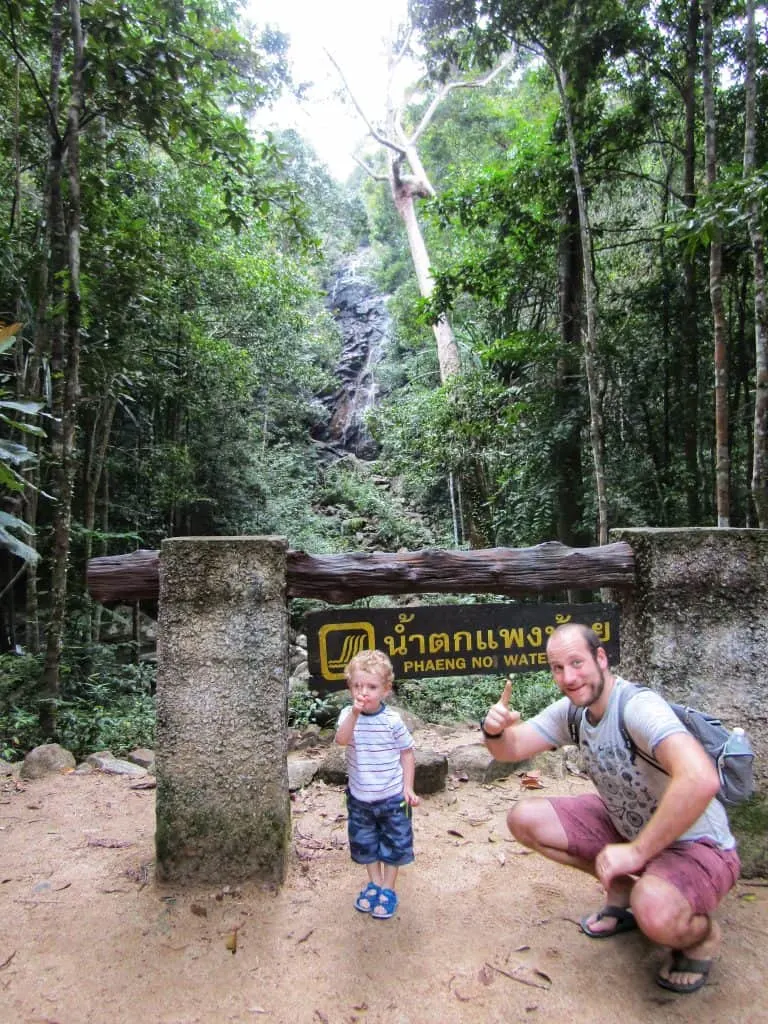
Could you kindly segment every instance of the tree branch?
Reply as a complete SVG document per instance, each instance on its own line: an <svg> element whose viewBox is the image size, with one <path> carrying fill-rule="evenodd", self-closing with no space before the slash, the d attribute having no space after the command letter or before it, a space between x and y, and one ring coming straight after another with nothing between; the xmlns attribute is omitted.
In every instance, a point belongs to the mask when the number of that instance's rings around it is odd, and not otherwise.
<svg viewBox="0 0 768 1024"><path fill-rule="evenodd" d="M388 179L387 175L383 175L376 172L362 160L353 154L352 158L362 170L366 172L374 181L381 182L387 182Z"/></svg>
<svg viewBox="0 0 768 1024"><path fill-rule="evenodd" d="M414 145L426 129L439 105L450 92L456 89L471 89L484 87L500 74L512 61L515 55L513 51L508 51L501 59L498 64L485 75L479 78L470 81L462 80L456 80L444 84L429 105L416 129L410 139L410 145Z"/></svg>
<svg viewBox="0 0 768 1024"><path fill-rule="evenodd" d="M348 95L355 108L367 127L369 134L373 137L375 141L399 154L405 155L404 148L385 136L377 129L372 124L363 110L351 88L341 68L336 60L330 52L325 48L325 52L329 59L336 69L342 81Z"/></svg>

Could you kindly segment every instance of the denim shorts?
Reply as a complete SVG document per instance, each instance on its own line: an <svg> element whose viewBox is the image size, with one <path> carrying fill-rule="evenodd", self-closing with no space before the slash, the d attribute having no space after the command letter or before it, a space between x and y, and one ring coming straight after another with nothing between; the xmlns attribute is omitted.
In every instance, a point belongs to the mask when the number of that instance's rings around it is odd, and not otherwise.
<svg viewBox="0 0 768 1024"><path fill-rule="evenodd" d="M380 862L399 867L414 861L411 809L402 795L368 803L358 800L347 790L346 796L348 815L348 833L351 857L354 862L364 864Z"/></svg>

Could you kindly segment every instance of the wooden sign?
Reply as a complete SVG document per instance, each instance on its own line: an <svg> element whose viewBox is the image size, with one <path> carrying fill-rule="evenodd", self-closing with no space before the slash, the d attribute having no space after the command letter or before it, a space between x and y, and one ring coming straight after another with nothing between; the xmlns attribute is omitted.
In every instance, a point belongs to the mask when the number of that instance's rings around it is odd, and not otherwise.
<svg viewBox="0 0 768 1024"><path fill-rule="evenodd" d="M309 686L322 692L345 688L344 668L354 655L365 649L381 649L391 658L397 679L483 674L488 675L548 670L545 648L548 637L558 625L570 622L587 624L600 636L612 664L619 659L619 609L614 604L488 604L401 607L384 609L351 608L306 614L305 621L308 645Z"/></svg>

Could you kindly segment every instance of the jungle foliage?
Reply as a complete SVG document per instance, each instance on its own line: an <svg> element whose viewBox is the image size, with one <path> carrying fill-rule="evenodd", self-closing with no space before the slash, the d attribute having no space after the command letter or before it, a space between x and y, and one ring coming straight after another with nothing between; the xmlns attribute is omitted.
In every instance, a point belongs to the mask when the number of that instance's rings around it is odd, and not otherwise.
<svg viewBox="0 0 768 1024"><path fill-rule="evenodd" d="M5 750L16 753L43 737L77 746L149 742L152 698L137 637L101 650L116 614L89 601L84 578L90 557L159 546L164 538L181 535L279 534L309 552L461 545L522 547L548 540L585 546L596 543L604 516L609 526L697 526L718 524L723 437L716 432L711 255L713 240L721 246L725 349L729 523L764 527L759 456L766 443L765 305L757 256L768 209L768 88L765 8L757 6L752 95L744 4L713 5L717 182L705 174L702 11L698 2L488 2L482 20L466 0L412 0L413 46L428 73L403 108L406 125L417 125L441 81L479 74L510 50L515 58L487 87L447 93L419 142L419 155L437 195L417 205L436 288L428 302L419 297L405 234L383 182L361 170L339 184L295 132L259 132L254 117L293 83L283 35L239 23L237 5L218 0L18 4L0 2L0 205L9 238L0 255L0 727ZM371 247L392 318L392 339L378 374L379 400L369 422L380 456L366 464L316 443L329 418L341 335L325 299L338 264L365 244ZM431 324L449 317L461 355L461 373L442 384ZM752 160L745 159L751 95L757 129ZM119 702L136 728L109 724ZM384 167L383 155L370 146L364 153L372 169Z"/></svg>

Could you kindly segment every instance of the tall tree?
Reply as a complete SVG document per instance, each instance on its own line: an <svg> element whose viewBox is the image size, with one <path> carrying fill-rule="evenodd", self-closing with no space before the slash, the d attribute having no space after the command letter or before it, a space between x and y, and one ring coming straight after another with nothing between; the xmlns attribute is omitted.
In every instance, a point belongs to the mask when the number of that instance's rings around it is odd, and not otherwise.
<svg viewBox="0 0 768 1024"><path fill-rule="evenodd" d="M483 7L482 18L475 4L449 0L433 4L412 1L411 10L439 63L458 59L487 61L499 52L512 47L531 51L546 62L555 81L560 98L572 176L571 185L577 218L580 258L577 279L581 288L581 339L590 410L590 435L594 469L597 516L597 535L599 543L607 542L608 514L604 448L602 356L599 341L598 295L587 186L584 179L585 154L581 145L589 118L587 101L592 87L604 72L606 60L621 58L640 29L637 4L624 5L611 2L575 3L568 1L543 5L498 0Z"/></svg>
<svg viewBox="0 0 768 1024"><path fill-rule="evenodd" d="M709 286L713 320L715 420L715 466L717 521L718 527L727 527L730 523L730 465L728 427L728 366L726 342L726 320L723 299L722 270L722 242L717 232L710 242L709 271ZM705 140L705 171L707 187L710 193L714 192L717 181L717 146L713 47L713 0L703 0L702 13L702 63Z"/></svg>
<svg viewBox="0 0 768 1024"><path fill-rule="evenodd" d="M404 119L405 107L394 95L397 68L409 52L411 33L409 29L402 43L391 56L389 69L385 124L381 127L372 125L346 81L343 71L333 56L329 57L339 73L352 101L365 123L372 139L383 147L387 157L388 172L385 179L364 161L357 162L375 180L387 180L395 209L405 229L411 258L421 297L428 301L434 293L434 279L431 260L417 214L416 200L433 199L436 193L419 154L419 143L446 97L457 89L481 89L491 82L509 65L510 57L504 57L485 76L459 77L443 82L430 99L413 129L407 130ZM461 373L461 358L453 328L445 311L438 311L432 326L436 344L441 383L446 384ZM459 524L462 482L448 471L448 487L454 522L454 536L456 543L464 531ZM466 531L475 543L482 544L486 541L477 529L472 509L464 507L468 526Z"/></svg>
<svg viewBox="0 0 768 1024"><path fill-rule="evenodd" d="M80 117L84 105L83 82L85 58L79 0L68 0L69 25L64 25L65 0L54 0L50 62L58 81L51 81L51 93L58 95L62 84L58 78L64 62L64 38L70 39L71 57L68 63L71 69L70 90L64 130L60 133L58 124L53 123L50 137L48 215L54 228L51 264L52 296L51 346L52 408L54 419L51 446L55 485L50 606L40 698L40 721L46 735L55 736L56 707L67 604L67 585L72 522L72 506L76 448L75 433L80 381L81 320L80 259L81 198L80 193Z"/></svg>
<svg viewBox="0 0 768 1024"><path fill-rule="evenodd" d="M234 27L232 9L216 0L199 0L181 7L171 0L154 0L122 7L107 0L95 0L81 16L79 0L53 0L52 5L22 5L13 0L5 0L0 11L0 38L22 72L22 88L30 115L24 134L25 182L39 184L43 216L36 228L36 280L29 286L32 342L23 389L34 398L50 397L52 411L51 458L41 463L50 477L48 488L53 496L50 550L50 582L41 706L44 729L53 736L67 606L75 472L78 455L77 423L83 351L83 302L81 218L83 208L81 150L84 138L96 127L118 148L130 132L167 149L193 144L198 159L220 168L228 220L235 225L251 210L277 196L292 204L291 190L269 178L278 158L273 146L255 147L241 111L251 109L269 89L258 77L262 59ZM28 488L26 516L33 525L38 524L37 485ZM28 576L28 610L36 620L37 579L33 571ZM44 148L46 152L44 174L38 170ZM30 631L31 647L36 647L34 624Z"/></svg>
<svg viewBox="0 0 768 1024"><path fill-rule="evenodd" d="M371 137L384 148L387 155L388 174L385 179L363 161L358 162L374 180L388 180L394 206L405 228L413 265L421 296L430 299L434 289L430 258L416 212L416 200L434 198L435 191L424 168L417 149L418 140L431 121L442 97L437 97L428 107L416 129L411 133L406 132L402 119L402 107L393 94L396 68L408 51L409 35L389 63L388 92L385 98L386 122L383 128L375 127L368 118L348 84L342 68L330 53L329 57L336 68L355 107L363 119ZM459 351L450 322L445 315L440 315L433 326L442 383L460 372L461 366Z"/></svg>
<svg viewBox="0 0 768 1024"><path fill-rule="evenodd" d="M755 388L752 473L751 490L759 528L768 529L768 303L766 299L765 244L762 224L760 199L754 194L752 180L756 166L757 58L755 0L747 0L746 9L745 117L745 128L743 170L747 187L753 194L748 200L748 225L751 244L754 281L755 363Z"/></svg>

